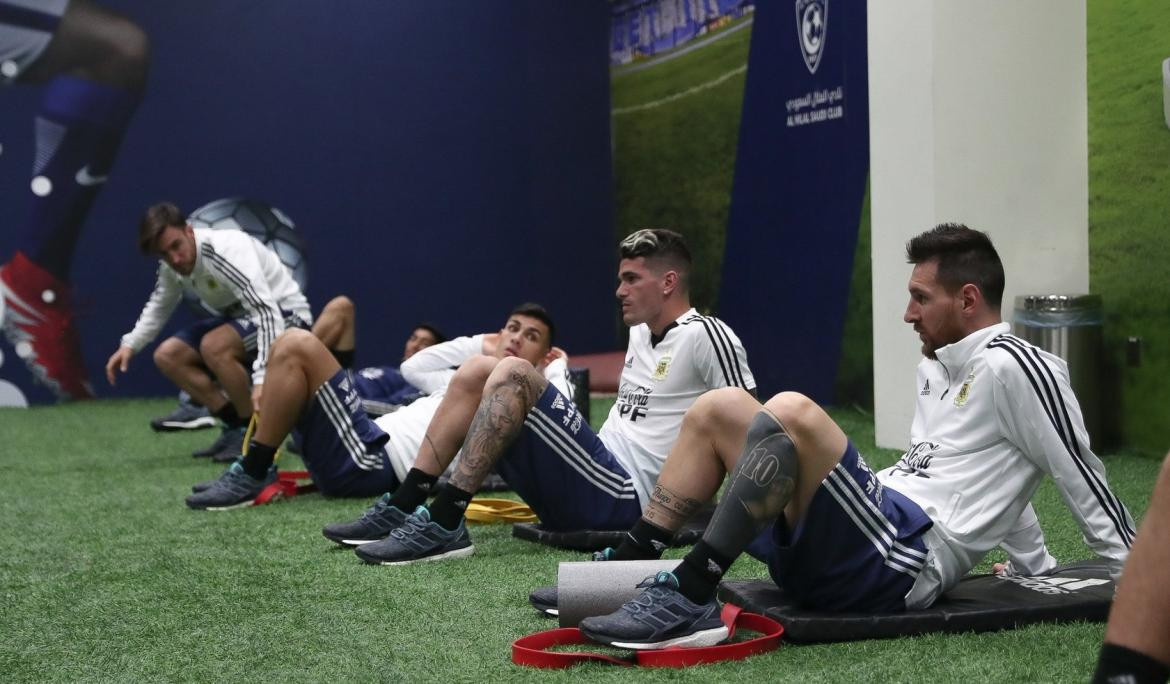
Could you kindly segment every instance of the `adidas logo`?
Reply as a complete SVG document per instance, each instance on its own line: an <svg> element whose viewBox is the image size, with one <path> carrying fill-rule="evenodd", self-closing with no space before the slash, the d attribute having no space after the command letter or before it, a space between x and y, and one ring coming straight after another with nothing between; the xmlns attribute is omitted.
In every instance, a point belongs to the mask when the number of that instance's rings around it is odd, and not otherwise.
<svg viewBox="0 0 1170 684"><path fill-rule="evenodd" d="M564 410L565 404L562 396L558 394L554 399L552 406L553 409Z"/></svg>
<svg viewBox="0 0 1170 684"><path fill-rule="evenodd" d="M924 384L920 392L920 396L926 396L930 394L929 380L927 379Z"/></svg>
<svg viewBox="0 0 1170 684"><path fill-rule="evenodd" d="M1093 578L1085 579L1070 577L1038 577L1017 576L1013 577L1000 577L999 579L1015 583L1025 588L1047 595L1069 594L1081 589L1106 584L1111 580Z"/></svg>

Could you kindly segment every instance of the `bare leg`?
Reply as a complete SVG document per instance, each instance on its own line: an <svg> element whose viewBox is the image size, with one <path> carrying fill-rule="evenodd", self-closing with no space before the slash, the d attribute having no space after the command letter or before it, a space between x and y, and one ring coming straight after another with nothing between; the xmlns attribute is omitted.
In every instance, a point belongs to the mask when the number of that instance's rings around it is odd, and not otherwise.
<svg viewBox="0 0 1170 684"><path fill-rule="evenodd" d="M643 516L646 521L668 531L677 532L696 510L715 495L726 473L732 469L742 449L748 425L761 406L755 398L741 388L725 388L704 393L686 413L679 436L664 465Z"/></svg>
<svg viewBox="0 0 1170 684"><path fill-rule="evenodd" d="M313 334L299 329L288 329L277 338L271 348L265 379L265 390L262 396L260 418L253 438L260 444L277 447L292 429L305 406L320 387L341 369L333 356Z"/></svg>
<svg viewBox="0 0 1170 684"><path fill-rule="evenodd" d="M153 353L153 360L162 373L180 388L190 394L192 398L214 412L223 406L226 401L217 384L209 375L198 352L186 343L173 336L163 341Z"/></svg>
<svg viewBox="0 0 1170 684"><path fill-rule="evenodd" d="M547 387L547 380L527 362L519 359L509 358L499 362L485 383L481 401L468 430L463 454L451 479L451 484L466 492L475 492L523 426L524 418Z"/></svg>
<svg viewBox="0 0 1170 684"><path fill-rule="evenodd" d="M231 325L224 324L206 334L201 341L200 352L205 364L215 375L240 417L246 418L252 414L251 397L251 381L250 374L244 367L245 352L242 339Z"/></svg>
<svg viewBox="0 0 1170 684"><path fill-rule="evenodd" d="M1104 642L1142 653L1170 667L1170 594L1165 590L1170 578L1170 454L1164 462L1149 506L1123 571L1111 609Z"/></svg>
<svg viewBox="0 0 1170 684"><path fill-rule="evenodd" d="M341 351L354 351L356 341L355 326L355 308L352 300L344 296L337 296L329 301L318 316L312 328L312 334L319 338L327 349Z"/></svg>
<svg viewBox="0 0 1170 684"><path fill-rule="evenodd" d="M484 394L485 384L499 361L493 357L477 356L467 361L457 370L431 420L413 467L436 478L443 473L461 447Z"/></svg>

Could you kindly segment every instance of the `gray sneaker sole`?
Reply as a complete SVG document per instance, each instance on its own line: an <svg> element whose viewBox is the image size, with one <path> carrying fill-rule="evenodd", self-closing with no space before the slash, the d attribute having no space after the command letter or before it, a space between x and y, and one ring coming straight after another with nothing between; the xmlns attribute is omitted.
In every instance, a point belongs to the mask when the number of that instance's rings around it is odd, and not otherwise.
<svg viewBox="0 0 1170 684"><path fill-rule="evenodd" d="M191 431L215 427L217 423L215 418L209 416L187 421L164 421L151 424L152 429L157 432Z"/></svg>
<svg viewBox="0 0 1170 684"><path fill-rule="evenodd" d="M460 558L472 556L476 548L472 545L467 547L450 551L445 553L419 558L400 561L379 561L376 563L385 566L397 566L408 565L418 563Z"/></svg>

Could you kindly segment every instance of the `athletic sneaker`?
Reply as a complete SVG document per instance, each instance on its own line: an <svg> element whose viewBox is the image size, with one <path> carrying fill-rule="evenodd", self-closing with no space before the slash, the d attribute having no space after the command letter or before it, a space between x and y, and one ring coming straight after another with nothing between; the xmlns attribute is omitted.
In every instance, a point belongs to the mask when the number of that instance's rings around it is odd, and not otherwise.
<svg viewBox="0 0 1170 684"><path fill-rule="evenodd" d="M62 400L90 399L95 395L87 380L81 349L80 337L75 323L69 286L29 259L21 252L16 252L11 260L0 268L0 294L3 298L3 332L33 376Z"/></svg>
<svg viewBox="0 0 1170 684"><path fill-rule="evenodd" d="M529 596L530 602L537 611L549 616L559 616L558 599L558 586L547 586L538 588L531 592ZM613 560L613 555L615 551L611 546L602 550L593 552L591 561L606 561Z"/></svg>
<svg viewBox="0 0 1170 684"><path fill-rule="evenodd" d="M195 430L213 427L218 423L205 406L198 405L188 402L180 401L173 411L166 415L150 420L151 428L155 431L162 432L188 430Z"/></svg>
<svg viewBox="0 0 1170 684"><path fill-rule="evenodd" d="M672 572L662 571L637 585L643 592L610 615L585 618L580 624L581 632L592 640L620 648L637 649L660 649L674 646L687 647L711 646L725 640L729 633L720 616L721 609L716 599L698 606L678 592L678 580Z"/></svg>
<svg viewBox="0 0 1170 684"><path fill-rule="evenodd" d="M198 458L210 458L217 462L232 462L241 456L243 448L243 438L246 432L246 428L242 426L234 428L224 427L216 440L207 448L193 452L192 456Z"/></svg>
<svg viewBox="0 0 1170 684"><path fill-rule="evenodd" d="M207 490L217 483L219 478L215 479L199 482L191 486L192 493L199 493ZM269 474L265 480L265 486L274 482L278 479L277 468L275 464L270 469Z"/></svg>
<svg viewBox="0 0 1170 684"><path fill-rule="evenodd" d="M186 498L186 505L192 509L216 511L226 510L249 505L265 487L276 481L276 467L272 466L263 480L252 477L245 472L241 463L237 460L224 473L207 488Z"/></svg>
<svg viewBox="0 0 1170 684"><path fill-rule="evenodd" d="M357 546L385 539L391 531L404 523L408 514L389 503L391 495L385 494L368 509L355 521L328 524L321 530L325 537L342 545Z"/></svg>
<svg viewBox="0 0 1170 684"><path fill-rule="evenodd" d="M385 539L355 547L355 553L367 563L387 565L403 565L412 563L470 556L475 552L463 519L455 530L447 530L432 521L428 508L420 506L406 518L403 524L393 529Z"/></svg>

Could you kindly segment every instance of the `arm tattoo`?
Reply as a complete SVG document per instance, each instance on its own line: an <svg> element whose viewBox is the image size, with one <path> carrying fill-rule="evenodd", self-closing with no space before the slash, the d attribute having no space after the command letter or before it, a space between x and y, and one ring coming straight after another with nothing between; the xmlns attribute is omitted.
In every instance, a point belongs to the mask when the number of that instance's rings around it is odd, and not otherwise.
<svg viewBox="0 0 1170 684"><path fill-rule="evenodd" d="M461 490L475 492L503 452L514 439L523 425L524 418L548 383L533 370L513 369L507 379L493 387L483 397L470 426L459 463L450 482Z"/></svg>
<svg viewBox="0 0 1170 684"><path fill-rule="evenodd" d="M647 521L664 529L676 531L687 521L702 504L700 500L682 495L660 484L656 484L652 493L650 503L647 507L645 514Z"/></svg>

